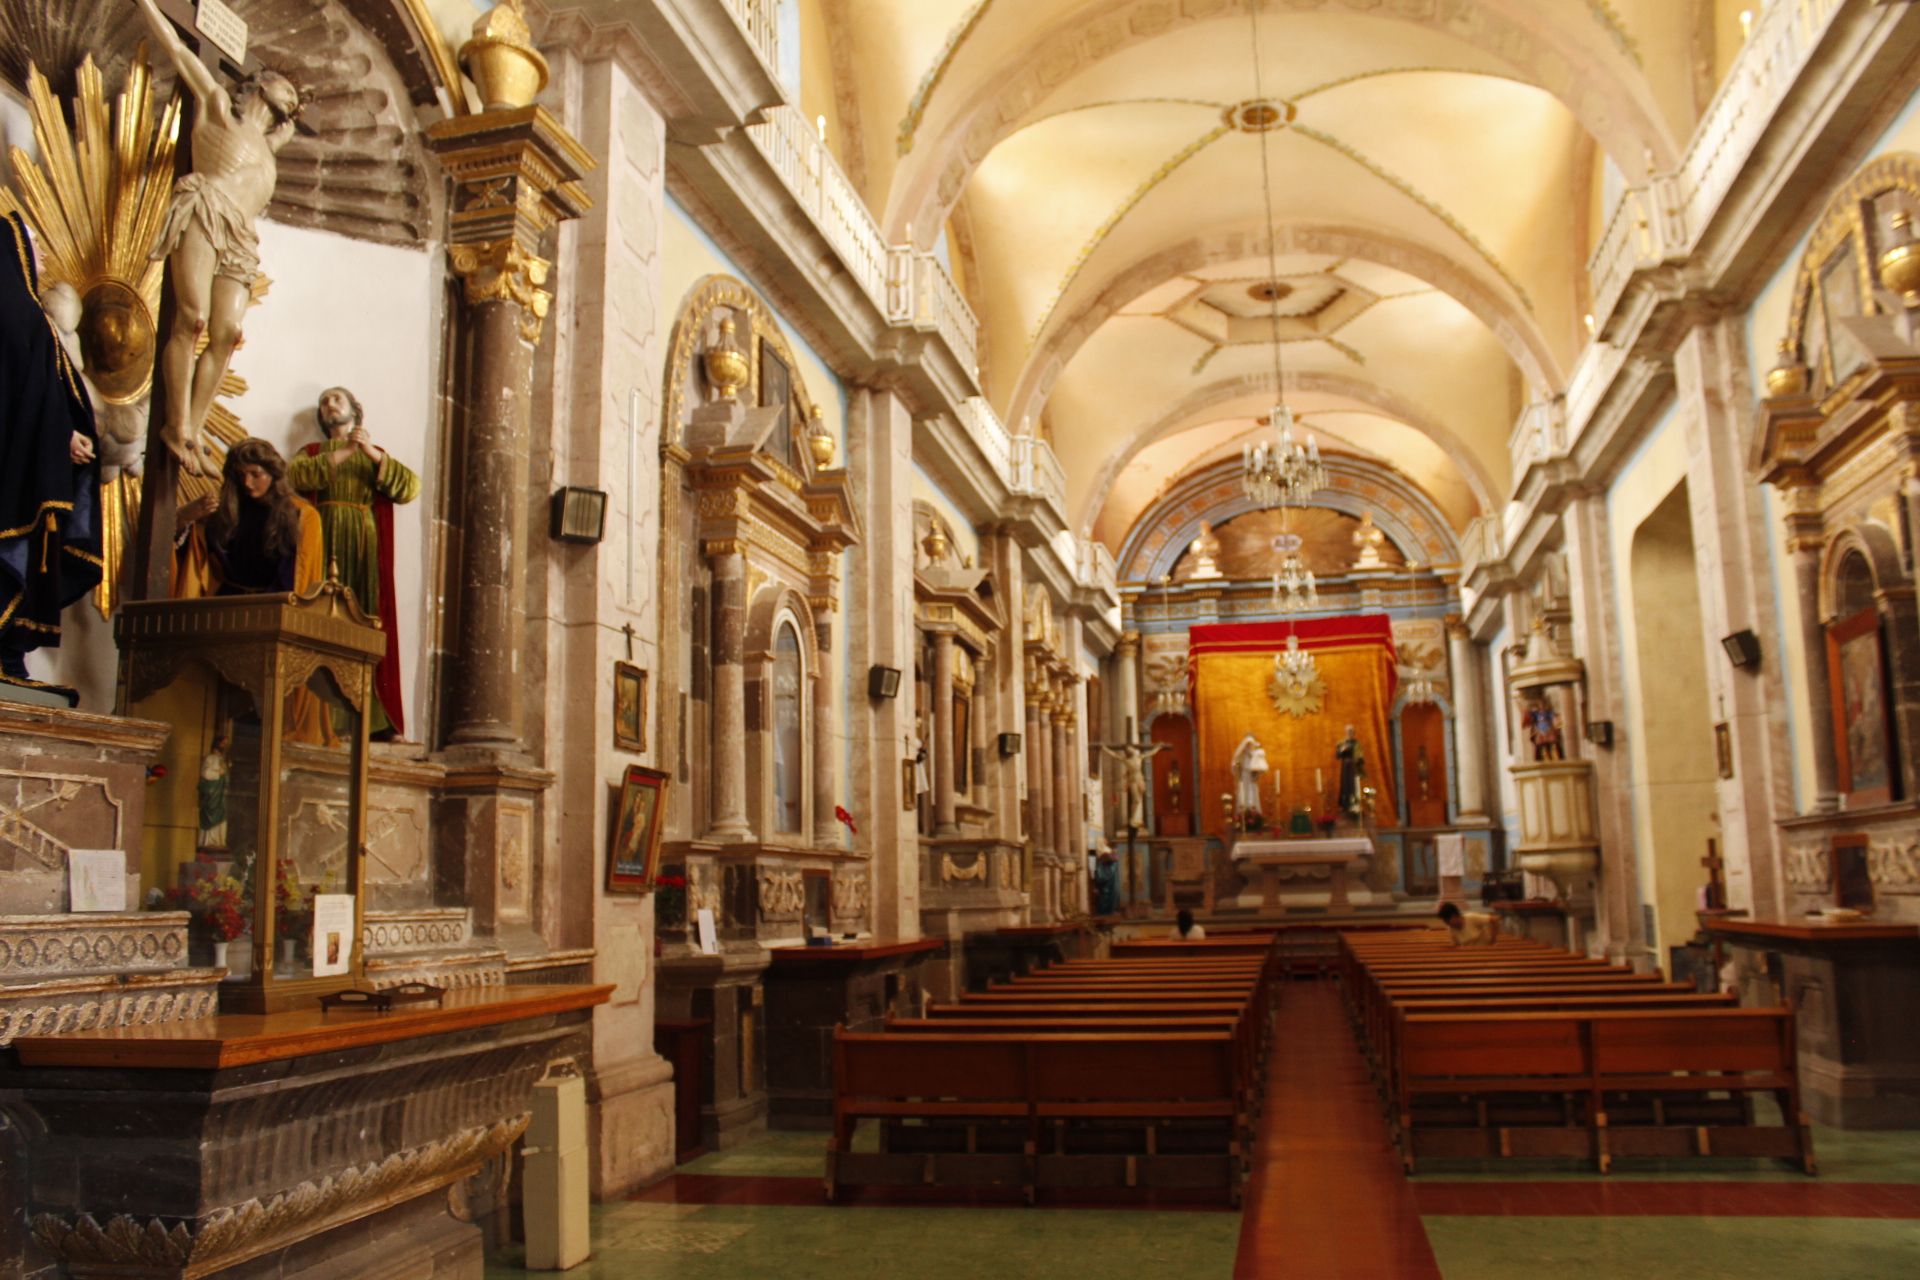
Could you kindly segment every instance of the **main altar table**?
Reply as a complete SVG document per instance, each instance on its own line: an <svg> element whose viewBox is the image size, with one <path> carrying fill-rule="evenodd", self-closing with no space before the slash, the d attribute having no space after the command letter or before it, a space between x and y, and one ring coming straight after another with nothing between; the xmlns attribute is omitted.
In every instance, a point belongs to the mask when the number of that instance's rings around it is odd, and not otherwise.
<svg viewBox="0 0 1920 1280"><path fill-rule="evenodd" d="M1259 895L1256 901L1251 890L1242 893L1236 904L1243 908L1285 912L1280 882L1288 869L1313 870L1325 867L1329 874L1327 910L1330 914L1345 911L1352 905L1348 882L1349 870L1366 871L1375 848L1367 836L1327 838L1271 839L1236 839L1230 854L1236 864L1259 872ZM1372 894L1364 889L1360 892L1370 900Z"/></svg>

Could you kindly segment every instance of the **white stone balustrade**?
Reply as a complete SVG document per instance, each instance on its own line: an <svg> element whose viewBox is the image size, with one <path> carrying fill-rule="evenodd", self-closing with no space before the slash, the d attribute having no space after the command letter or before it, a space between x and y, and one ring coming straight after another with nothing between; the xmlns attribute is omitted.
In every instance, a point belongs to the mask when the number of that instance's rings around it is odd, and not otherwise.
<svg viewBox="0 0 1920 1280"><path fill-rule="evenodd" d="M1751 32L1701 119L1678 167L1671 173L1655 175L1650 184L1625 190L1588 265L1596 333L1601 335L1636 271L1689 257L1796 80L1804 70L1844 0L1773 0L1760 9Z"/></svg>
<svg viewBox="0 0 1920 1280"><path fill-rule="evenodd" d="M814 129L796 108L783 104L768 111L762 122L746 126L746 134L774 169L795 199L814 221L847 270L876 306L888 310L889 252L879 226Z"/></svg>
<svg viewBox="0 0 1920 1280"><path fill-rule="evenodd" d="M958 420L988 460L994 471L1009 488L1013 488L1013 439L987 400L978 395L962 401L958 407Z"/></svg>
<svg viewBox="0 0 1920 1280"><path fill-rule="evenodd" d="M1498 561L1502 554L1502 538L1498 520L1492 516L1479 516L1468 523L1460 542L1462 578L1470 577L1478 566Z"/></svg>
<svg viewBox="0 0 1920 1280"><path fill-rule="evenodd" d="M1066 483L1064 471L1050 447L1045 440L1035 436L1017 436L1012 439L1013 453L1012 487L1017 492L1051 502L1061 513L1064 522Z"/></svg>
<svg viewBox="0 0 1920 1280"><path fill-rule="evenodd" d="M747 34L766 67L777 75L779 68L779 44L776 0L725 0L725 5Z"/></svg>

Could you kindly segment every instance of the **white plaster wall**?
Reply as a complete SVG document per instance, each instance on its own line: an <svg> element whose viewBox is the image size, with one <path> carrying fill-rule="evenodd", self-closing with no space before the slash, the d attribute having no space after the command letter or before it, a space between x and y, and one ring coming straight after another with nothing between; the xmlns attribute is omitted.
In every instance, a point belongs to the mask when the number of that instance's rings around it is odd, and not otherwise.
<svg viewBox="0 0 1920 1280"><path fill-rule="evenodd" d="M442 255L434 251L397 248L264 221L260 226L262 267L272 283L268 296L248 315L244 344L230 367L248 382L248 393L229 404L247 429L289 455L320 437L313 409L320 392L333 385L346 385L361 401L373 440L423 476L423 492L416 502L394 509L394 571L402 686L409 738L421 739L427 702L420 674L432 616L427 580L430 529L441 471L434 408L440 355Z"/></svg>
<svg viewBox="0 0 1920 1280"><path fill-rule="evenodd" d="M1610 555L1614 583L1622 585L1615 598L1620 635L1638 635L1631 573L1632 535L1675 487L1687 478L1688 463L1684 426L1671 409L1619 473L1607 494ZM1620 647L1621 676L1628 716L1624 745L1627 753L1635 864L1642 887L1655 884L1650 806L1645 802L1649 778L1646 737L1650 720L1645 701L1637 646L1627 644Z"/></svg>
<svg viewBox="0 0 1920 1280"><path fill-rule="evenodd" d="M246 394L226 402L247 430L289 455L320 436L313 410L320 391L336 384L350 387L362 402L373 439L423 476L423 493L414 503L395 508L394 568L402 686L408 737L421 738L427 703L421 673L432 614L426 574L431 552L429 537L440 468L434 391L438 383L442 256L430 249L395 248L262 220L259 226L263 270L272 282L267 297L250 311L230 371L248 383ZM68 610L63 648L34 654L29 666L36 675L80 688L83 708L105 712L112 705L115 658L110 625L86 601Z"/></svg>

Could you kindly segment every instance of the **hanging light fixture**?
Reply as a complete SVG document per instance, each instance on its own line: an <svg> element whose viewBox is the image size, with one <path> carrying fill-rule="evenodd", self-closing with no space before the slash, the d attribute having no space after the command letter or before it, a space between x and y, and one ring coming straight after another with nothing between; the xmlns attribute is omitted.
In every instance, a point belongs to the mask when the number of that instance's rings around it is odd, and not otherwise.
<svg viewBox="0 0 1920 1280"><path fill-rule="evenodd" d="M1279 300L1286 291L1278 280L1277 239L1267 133L1265 128L1255 131L1259 147L1262 192L1267 234L1268 281L1262 292L1269 305L1269 333L1275 403L1268 422L1273 438L1243 448L1242 484L1247 497L1262 508L1280 507L1283 536L1287 533L1290 506L1303 503L1327 482L1316 440L1296 438L1293 414L1285 399ZM1273 601L1277 611L1288 616L1318 606L1317 587L1296 546L1289 547L1273 579ZM1321 683L1312 653L1301 648L1290 619L1285 651L1275 655L1275 683L1290 696L1304 697L1309 688ZM1249 5L1255 103L1266 103L1262 73L1259 13L1261 4Z"/></svg>
<svg viewBox="0 0 1920 1280"><path fill-rule="evenodd" d="M1269 304L1270 337L1275 404L1269 418L1273 439L1243 447L1243 488L1249 498L1262 508L1303 503L1312 493L1326 486L1326 476L1315 439L1297 440L1292 412L1285 401L1280 326L1279 299L1287 290L1278 282L1275 220L1266 128L1255 132L1260 150L1260 167L1267 234L1268 284L1261 290ZM1249 6L1252 26L1255 103L1265 103L1259 48L1259 4Z"/></svg>
<svg viewBox="0 0 1920 1280"><path fill-rule="evenodd" d="M1288 614L1318 608L1317 588L1314 576L1297 552L1288 552L1272 580L1272 597L1275 610Z"/></svg>

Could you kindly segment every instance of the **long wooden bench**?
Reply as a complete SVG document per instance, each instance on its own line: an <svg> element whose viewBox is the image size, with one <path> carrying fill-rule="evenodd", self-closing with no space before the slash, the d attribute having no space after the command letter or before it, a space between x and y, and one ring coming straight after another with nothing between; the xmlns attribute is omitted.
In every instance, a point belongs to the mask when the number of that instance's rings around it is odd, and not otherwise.
<svg viewBox="0 0 1920 1280"><path fill-rule="evenodd" d="M1040 1190L1107 1186L1217 1188L1237 1205L1244 1168L1246 1127L1238 1046L1232 1033L1203 1032L1015 1034L851 1033L835 1029L835 1126L829 1145L826 1187L829 1200L850 1184L994 1186L1020 1190L1030 1202ZM881 1151L854 1151L855 1128L869 1118L881 1123Z"/></svg>
<svg viewBox="0 0 1920 1280"><path fill-rule="evenodd" d="M1605 1173L1617 1156L1741 1155L1786 1157L1810 1173L1815 1167L1809 1128L1799 1106L1791 1009L1737 1009L1730 998L1518 940L1468 952L1441 938L1344 938L1338 971L1360 1035L1381 1081L1397 1141L1410 1172L1421 1158L1441 1156L1586 1156ZM1754 1102L1771 1094L1782 1118L1778 1124L1760 1123Z"/></svg>
<svg viewBox="0 0 1920 1280"><path fill-rule="evenodd" d="M1810 1174L1816 1171L1810 1128L1800 1104L1791 1009L1717 1009L1643 1011L1602 1009L1515 1013L1403 1013L1397 1033L1396 1113L1403 1158L1410 1173L1421 1156L1590 1156L1603 1173L1617 1156L1766 1156L1790 1159ZM1773 1094L1781 1119L1777 1125L1756 1124L1752 1103L1755 1094Z"/></svg>

